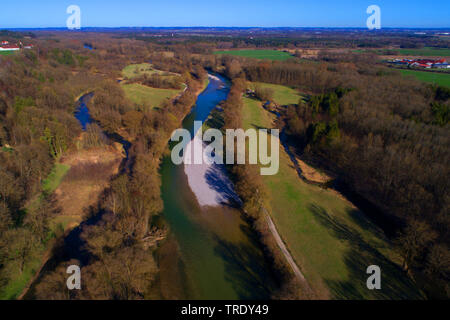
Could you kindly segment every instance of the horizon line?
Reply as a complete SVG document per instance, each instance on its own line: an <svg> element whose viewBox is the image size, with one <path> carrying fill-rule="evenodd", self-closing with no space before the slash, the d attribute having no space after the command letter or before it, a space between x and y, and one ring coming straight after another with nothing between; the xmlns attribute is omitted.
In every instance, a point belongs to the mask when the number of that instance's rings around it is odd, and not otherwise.
<svg viewBox="0 0 450 320"><path fill-rule="evenodd" d="M70 30L66 26L32 27L6 27L0 26L0 30L29 30L31 29L35 30L44 29L66 29L70 31L81 31L84 29L103 28L104 29L123 29L127 28L132 29L143 29L147 28L156 29L183 28L200 28L209 28L232 29L302 29L352 29L369 30L367 27L355 26L301 26L303 27L295 26L274 26L270 27L258 26L190 26L179 26L173 25L175 26L91 26L83 27L80 29ZM381 31L384 29L400 29L413 30L418 29L425 30L448 29L450 30L450 26L444 27L402 27L388 26L382 28L378 30L370 30L371 31Z"/></svg>

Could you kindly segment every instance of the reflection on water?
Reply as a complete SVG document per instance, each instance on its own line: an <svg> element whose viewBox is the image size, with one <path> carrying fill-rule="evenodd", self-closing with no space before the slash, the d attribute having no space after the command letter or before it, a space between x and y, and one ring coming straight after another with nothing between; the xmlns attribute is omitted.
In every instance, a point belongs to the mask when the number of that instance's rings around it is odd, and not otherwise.
<svg viewBox="0 0 450 320"><path fill-rule="evenodd" d="M93 93L89 93L84 95L79 99L79 105L75 113L75 117L80 123L84 132L86 129L87 124L89 124L93 122L88 109L87 104L93 96Z"/></svg>

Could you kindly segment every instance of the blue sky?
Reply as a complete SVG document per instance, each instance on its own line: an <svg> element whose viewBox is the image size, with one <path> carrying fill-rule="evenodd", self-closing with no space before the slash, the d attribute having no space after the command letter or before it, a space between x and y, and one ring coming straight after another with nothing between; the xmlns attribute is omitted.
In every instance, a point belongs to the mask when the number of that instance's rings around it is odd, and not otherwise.
<svg viewBox="0 0 450 320"><path fill-rule="evenodd" d="M0 7L0 28L10 28L65 27L67 17L66 8L73 3L81 8L81 19L82 27L94 26L103 27L138 26L232 26L287 27L365 27L367 18L366 9L369 5L376 4L381 8L381 27L450 27L450 0L423 1L415 0L373 0L369 1L357 0L270 0L136 0L2 0Z"/></svg>

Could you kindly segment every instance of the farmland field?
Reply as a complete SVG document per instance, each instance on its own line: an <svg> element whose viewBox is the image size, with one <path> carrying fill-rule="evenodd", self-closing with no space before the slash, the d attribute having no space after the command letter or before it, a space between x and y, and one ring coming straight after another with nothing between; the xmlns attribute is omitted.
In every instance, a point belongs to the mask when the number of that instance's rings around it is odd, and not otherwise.
<svg viewBox="0 0 450 320"><path fill-rule="evenodd" d="M276 60L280 61L289 59L291 56L289 53L275 50L228 50L226 51L217 51L213 53L216 54L224 54L244 57L248 58L263 59L272 60Z"/></svg>
<svg viewBox="0 0 450 320"><path fill-rule="evenodd" d="M450 49L444 49L428 47L425 47L421 49L398 49L394 51L397 51L400 55L421 56L427 56L446 57L450 57Z"/></svg>
<svg viewBox="0 0 450 320"><path fill-rule="evenodd" d="M351 51L355 53L372 53L384 55L386 51L394 52L398 55L409 56L414 57L412 56L423 57L450 57L450 49L444 48L423 47L425 48L417 49L412 48L410 49L356 49Z"/></svg>
<svg viewBox="0 0 450 320"><path fill-rule="evenodd" d="M450 87L450 73L440 73L423 71L411 70L401 70L402 74L406 76L413 76L417 78L419 80L424 82L433 83L444 86Z"/></svg>
<svg viewBox="0 0 450 320"><path fill-rule="evenodd" d="M398 258L389 247L383 233L365 217L363 213L356 208L348 201L334 191L307 184L299 178L287 153L280 145L280 171L274 176L263 176L263 182L268 192L269 211L280 234L310 285L320 298L355 299L370 299L410 297L420 298L412 283L403 273L398 263ZM244 98L243 117L243 125L245 129L258 127L271 128L273 115L262 108L260 102L254 99ZM365 280L365 270L370 263L380 265L385 281L390 285L384 290L367 290Z"/></svg>

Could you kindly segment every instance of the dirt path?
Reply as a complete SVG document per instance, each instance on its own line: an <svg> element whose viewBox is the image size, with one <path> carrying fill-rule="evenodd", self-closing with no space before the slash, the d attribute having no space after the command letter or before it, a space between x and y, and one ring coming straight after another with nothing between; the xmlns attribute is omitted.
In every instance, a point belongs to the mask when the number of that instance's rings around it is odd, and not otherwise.
<svg viewBox="0 0 450 320"><path fill-rule="evenodd" d="M294 259L290 253L278 232L275 225L272 220L271 216L265 208L262 208L267 222L269 227L269 229L273 236L278 246L286 259L292 270L296 278L297 278L308 295L311 295L313 291L312 290L303 274L300 270Z"/></svg>
<svg viewBox="0 0 450 320"><path fill-rule="evenodd" d="M308 296L313 296L313 292L306 279L292 256L286 246L277 230L275 225L268 211L263 207L262 209L264 213L269 229L273 236L278 246L291 268L293 273L302 286L302 288ZM293 164L294 168L299 176L302 178L301 169L293 154L290 154L290 150L284 145L282 139L280 139L280 144L284 147L286 152L290 158ZM284 136L282 135L280 138Z"/></svg>
<svg viewBox="0 0 450 320"><path fill-rule="evenodd" d="M268 224L269 228L277 243L280 249L291 267L293 272L298 279L302 281L306 281L305 277L304 276L295 262L280 236L270 216L265 208L263 208L263 212L265 213L266 220Z"/></svg>

